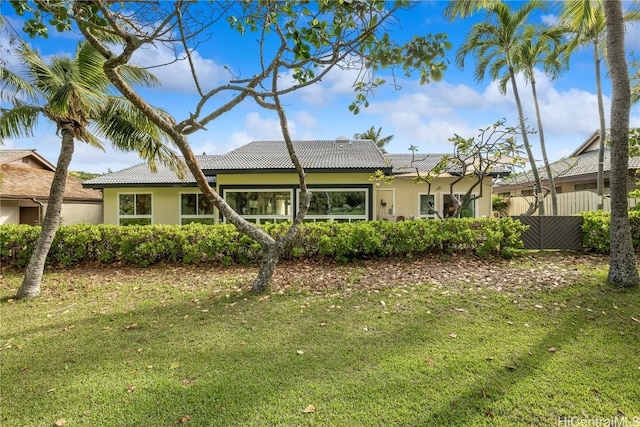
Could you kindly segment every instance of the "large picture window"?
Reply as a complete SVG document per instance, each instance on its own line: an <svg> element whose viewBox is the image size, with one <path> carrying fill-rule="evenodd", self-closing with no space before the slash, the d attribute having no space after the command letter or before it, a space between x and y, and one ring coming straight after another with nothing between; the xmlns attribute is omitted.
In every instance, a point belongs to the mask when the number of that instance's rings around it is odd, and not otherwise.
<svg viewBox="0 0 640 427"><path fill-rule="evenodd" d="M368 216L368 193L366 189L331 189L311 188L312 195L309 209L305 218L308 222L329 220L343 222L351 222L367 220Z"/></svg>
<svg viewBox="0 0 640 427"><path fill-rule="evenodd" d="M119 225L147 225L152 223L152 194L119 194Z"/></svg>
<svg viewBox="0 0 640 427"><path fill-rule="evenodd" d="M455 207L453 203L449 194L443 194L443 217L447 218L452 216L455 210ZM465 218L472 218L476 217L476 200L472 200L460 213L460 217ZM460 200L463 198L464 194L454 194Z"/></svg>
<svg viewBox="0 0 640 427"><path fill-rule="evenodd" d="M286 221L292 219L292 202L293 190L277 190L273 189L255 190L224 190L224 197L227 203L239 214L248 221L257 223Z"/></svg>
<svg viewBox="0 0 640 427"><path fill-rule="evenodd" d="M189 194L183 193L181 195L180 214L181 224L184 225L192 223L214 224L215 220L214 213L214 207L212 203L210 203L204 195L199 193Z"/></svg>
<svg viewBox="0 0 640 427"><path fill-rule="evenodd" d="M438 217L435 212L437 208L435 204L435 195L431 194L419 194L419 217L422 218L434 219Z"/></svg>

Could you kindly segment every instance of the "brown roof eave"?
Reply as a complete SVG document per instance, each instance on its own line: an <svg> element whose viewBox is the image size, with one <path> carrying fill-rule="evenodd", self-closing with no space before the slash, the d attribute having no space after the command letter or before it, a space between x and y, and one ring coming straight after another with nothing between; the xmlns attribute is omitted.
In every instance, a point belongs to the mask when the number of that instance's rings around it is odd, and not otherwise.
<svg viewBox="0 0 640 427"><path fill-rule="evenodd" d="M48 203L49 200L48 197L37 196L19 195L6 194L2 194L0 198L3 200L20 200L33 201L35 198L37 202ZM104 199L100 198L84 198L66 197L63 199L63 203L102 203Z"/></svg>

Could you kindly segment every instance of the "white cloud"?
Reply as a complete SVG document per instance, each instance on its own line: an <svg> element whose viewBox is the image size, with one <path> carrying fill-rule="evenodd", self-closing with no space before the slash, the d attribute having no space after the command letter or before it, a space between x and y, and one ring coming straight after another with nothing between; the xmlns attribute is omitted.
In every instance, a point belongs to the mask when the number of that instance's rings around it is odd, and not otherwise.
<svg viewBox="0 0 640 427"><path fill-rule="evenodd" d="M153 67L148 69L161 81L162 90L169 90L192 94L196 94L196 88L188 61L183 52L178 55L172 50L161 44L157 47L151 46L137 50L133 56L131 63L146 67ZM204 91L208 91L220 84L222 78L228 75L225 69L214 61L202 57L198 51L193 51L191 55L199 81ZM183 59L177 60L176 56Z"/></svg>
<svg viewBox="0 0 640 427"><path fill-rule="evenodd" d="M406 152L409 144L418 145L421 151L446 152L452 147L447 139L456 134L466 137L476 136L479 129L505 117L508 125L518 125L518 113L510 85L506 96L499 93L497 83L492 82L483 87L473 87L461 84L457 85L442 82L423 86L408 86L397 96L389 100L374 102L365 112L379 117L377 123L384 126L385 133L394 135L394 140L390 143L388 152ZM554 84L544 73L536 72L537 88L549 156L556 159L571 152L587 138L598 126L597 98L594 93L580 89L557 89ZM517 81L528 127L537 128L537 124L530 85L519 75ZM529 138L538 158L539 146L537 134ZM605 108L608 113L610 102L609 96L604 96ZM640 115L636 114L636 121L640 121Z"/></svg>
<svg viewBox="0 0 640 427"><path fill-rule="evenodd" d="M317 119L313 115L306 111L300 111L294 114L296 122L308 130L312 130L317 128L319 124Z"/></svg>
<svg viewBox="0 0 640 427"><path fill-rule="evenodd" d="M302 88L296 93L300 97L301 101L312 106L326 106L338 97L343 95L354 96L353 86L358 77L358 70L346 70L334 68L318 82L312 85Z"/></svg>
<svg viewBox="0 0 640 427"><path fill-rule="evenodd" d="M105 173L109 170L113 171L117 171L143 162L137 152L125 152L114 149L109 143L105 144L105 151L92 147L87 144L78 142L74 152L71 170ZM57 155L47 159L55 163ZM59 140L56 147L59 151Z"/></svg>
<svg viewBox="0 0 640 427"><path fill-rule="evenodd" d="M542 23L547 24L545 25L552 26L557 24L561 21L560 20L558 16L554 14L543 14L542 16L541 14L541 19Z"/></svg>
<svg viewBox="0 0 640 427"><path fill-rule="evenodd" d="M233 132L231 135L229 145L232 149L237 148L250 142L256 139L244 131L240 131L238 132Z"/></svg>
<svg viewBox="0 0 640 427"><path fill-rule="evenodd" d="M254 135L256 140L282 140L283 138L280 123L278 119L262 118L258 112L255 112L247 114L245 122L245 129L250 135ZM289 119L288 122L288 129L291 136L294 140L296 137L296 125L294 121Z"/></svg>

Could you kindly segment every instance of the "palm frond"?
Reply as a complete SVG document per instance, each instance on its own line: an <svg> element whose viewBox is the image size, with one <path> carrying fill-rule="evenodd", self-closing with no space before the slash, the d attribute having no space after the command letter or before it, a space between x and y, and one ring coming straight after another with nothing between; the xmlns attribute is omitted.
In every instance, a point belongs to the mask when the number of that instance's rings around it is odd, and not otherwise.
<svg viewBox="0 0 640 427"><path fill-rule="evenodd" d="M483 9L499 2L499 0L450 0L445 9L444 14L445 17L452 21L457 17L466 18Z"/></svg>
<svg viewBox="0 0 640 427"><path fill-rule="evenodd" d="M26 43L22 43L18 49L18 54L23 63L27 75L29 75L32 85L38 89L45 97L51 94L64 84L61 74L65 74L64 66L62 65L59 57L55 57L56 61L52 60L52 67L48 66L42 59L37 52L30 48Z"/></svg>
<svg viewBox="0 0 640 427"><path fill-rule="evenodd" d="M99 132L112 142L115 148L124 151L135 151L148 162L151 169L155 171L158 162L165 165L175 172L178 176L183 177L186 168L183 162L170 147L172 141L141 112L125 99L120 97L110 97L100 118L94 123Z"/></svg>
<svg viewBox="0 0 640 427"><path fill-rule="evenodd" d="M59 127L72 124L75 138L102 149L103 144L99 136L111 141L116 148L127 151L137 151L154 170L159 163L165 164L183 178L186 167L171 148L170 139L141 112L135 108L125 99L111 95L112 86L103 71L104 58L87 42L78 44L74 58L55 56L46 64L34 49L24 43L17 48L28 78L23 78L5 69L0 69L0 88L6 88L2 95L8 97L14 108L1 110L0 125L0 135L3 139L32 135L39 114L45 115ZM121 68L122 75L132 84L156 85L158 81L150 72L136 67L127 66ZM37 107L23 105L18 96L21 91L42 103ZM157 111L163 115L168 116L167 112Z"/></svg>
<svg viewBox="0 0 640 427"><path fill-rule="evenodd" d="M42 108L29 105L14 104L14 108L8 109L4 108L0 109L0 140L4 140L14 138L30 137L34 135L34 130L37 126L39 117L42 112Z"/></svg>
<svg viewBox="0 0 640 427"><path fill-rule="evenodd" d="M39 93L35 87L22 77L3 67L0 67L0 101L5 102L13 102L17 97L31 102L37 102L39 97Z"/></svg>
<svg viewBox="0 0 640 427"><path fill-rule="evenodd" d="M160 82L155 75L144 69L133 65L129 65L120 67L120 73L123 79L130 85L142 85L148 87L152 87L159 86Z"/></svg>
<svg viewBox="0 0 640 427"><path fill-rule="evenodd" d="M103 94L107 93L111 84L104 72L103 67L105 60L103 56L91 45L87 41L79 44L76 50L74 62L78 64L77 71L77 81L82 82L83 85L98 93Z"/></svg>

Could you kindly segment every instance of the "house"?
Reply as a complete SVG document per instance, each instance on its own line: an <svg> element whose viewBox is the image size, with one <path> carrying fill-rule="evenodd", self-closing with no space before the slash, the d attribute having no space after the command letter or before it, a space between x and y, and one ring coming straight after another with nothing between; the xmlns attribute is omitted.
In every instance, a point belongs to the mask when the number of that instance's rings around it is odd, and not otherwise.
<svg viewBox="0 0 640 427"><path fill-rule="evenodd" d="M597 188L597 178L600 132L596 131L569 156L550 164L557 194L585 191L596 193ZM533 196L534 181L532 175L529 171L525 174L511 176L500 181L493 189L494 194L502 196ZM630 157L629 162L628 176L630 190L635 188L635 178L636 172L640 167L640 157ZM610 150L607 146L605 150L604 167L605 194L609 194L610 158ZM546 171L543 167L538 167L543 187L549 188Z"/></svg>
<svg viewBox="0 0 640 427"><path fill-rule="evenodd" d="M440 212L448 208L449 182L456 177L446 173L434 178L430 194L426 184L414 184L416 173L427 174L440 159L442 155L415 155L421 160L410 165L410 155L384 155L372 141L339 138L331 140L293 141L295 151L306 172L306 182L313 195L305 221L332 221L349 222L381 219L394 220L400 218L433 218L434 214L425 209L425 201L430 200ZM223 155L211 156L204 155L197 158L209 182L236 212L249 221L257 223L290 220L296 215L299 197L299 180L284 141L254 141ZM191 174L181 181L170 171L162 168L155 174L150 172L146 164L141 164L84 182L84 187L102 190L104 195L104 222L110 224L186 224L190 222L217 223L220 219L217 212L202 196ZM484 184L487 197L474 201L467 214L478 217L491 215L491 179L487 178ZM371 179L377 170L395 178L389 183L377 183ZM467 190L461 185L460 193Z"/></svg>
<svg viewBox="0 0 640 427"><path fill-rule="evenodd" d="M26 224L35 225L41 223L46 211L50 189L56 167L33 150L3 149L0 153L0 224ZM61 224L65 225L79 223L86 223L97 224L102 222L102 196L99 191L83 188L81 180L68 175L61 214Z"/></svg>

